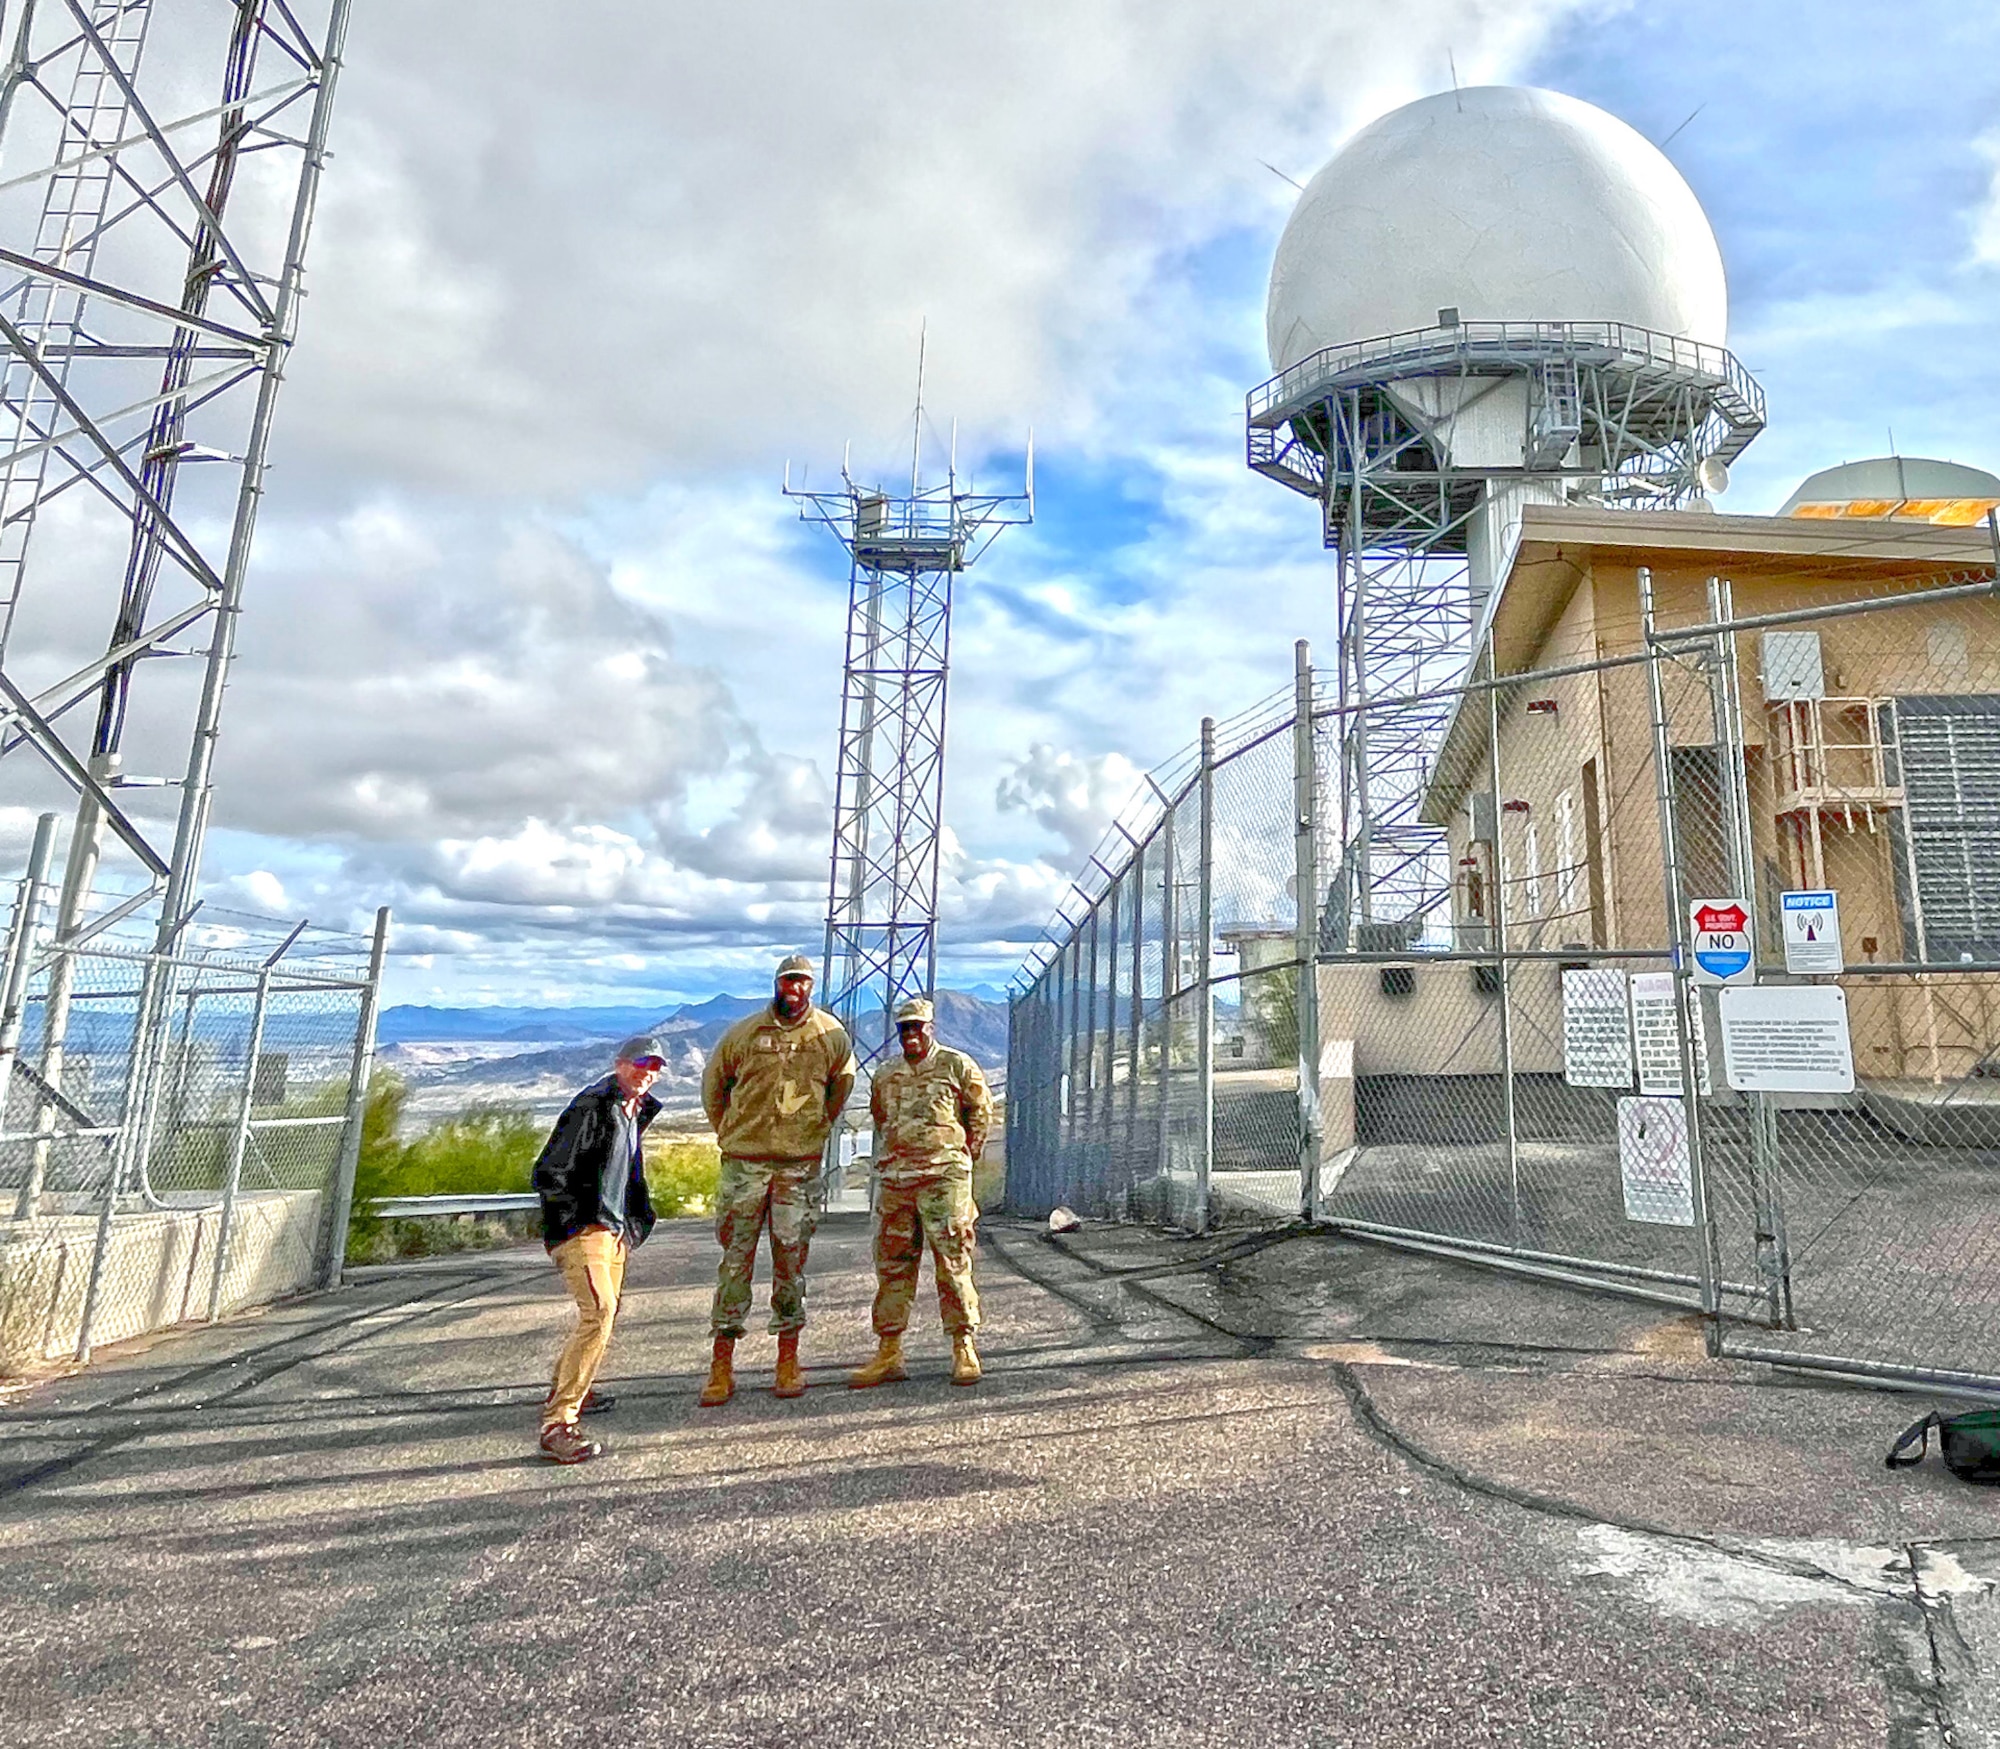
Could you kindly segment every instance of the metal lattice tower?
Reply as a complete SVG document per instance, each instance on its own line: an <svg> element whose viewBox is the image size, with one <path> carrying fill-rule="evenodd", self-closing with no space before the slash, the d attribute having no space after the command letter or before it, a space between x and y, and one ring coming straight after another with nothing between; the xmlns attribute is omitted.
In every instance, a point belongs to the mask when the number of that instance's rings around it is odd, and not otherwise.
<svg viewBox="0 0 2000 1749"><path fill-rule="evenodd" d="M959 486L954 463L943 485L921 486L919 441L913 440L911 482L906 497L859 485L844 468L842 489L825 493L785 490L800 501L802 517L830 527L851 556L850 597L822 985L828 1006L845 1024L864 1068L874 1063L893 1040L893 1009L904 998L934 994L952 588L954 581L1004 527L1032 520L1032 440L1028 452L1026 489L1019 495L982 494Z"/></svg>
<svg viewBox="0 0 2000 1749"><path fill-rule="evenodd" d="M0 0L0 497L0 761L11 761L10 793L75 804L54 931L67 943L156 905L158 945L171 948L194 910L221 720L275 407L298 311L304 262L349 7L346 0ZM69 995L62 959L48 989L40 1080L59 1089ZM139 892L94 918L90 900L106 857ZM150 972L139 1029L142 1060L168 995Z"/></svg>
<svg viewBox="0 0 2000 1749"><path fill-rule="evenodd" d="M1617 323L1484 323L1440 320L1440 326L1323 349L1255 390L1248 398L1248 465L1321 503L1325 544L1337 553L1339 647L1332 705L1340 712L1338 805L1322 931L1325 945L1392 951L1417 939L1450 890L1440 831L1417 814L1450 709L1446 699L1362 707L1452 686L1480 650L1488 599L1508 570L1526 503L1672 508L1689 504L1764 427L1763 391L1726 349Z"/></svg>

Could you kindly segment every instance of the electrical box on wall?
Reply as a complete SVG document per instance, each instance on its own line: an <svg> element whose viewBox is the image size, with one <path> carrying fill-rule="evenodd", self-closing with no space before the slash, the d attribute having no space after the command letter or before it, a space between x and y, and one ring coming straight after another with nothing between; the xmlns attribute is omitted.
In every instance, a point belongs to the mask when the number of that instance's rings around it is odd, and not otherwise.
<svg viewBox="0 0 2000 1749"><path fill-rule="evenodd" d="M1760 680L1767 701L1816 700L1825 697L1825 678L1820 635L1817 631L1775 631L1764 633L1760 641Z"/></svg>

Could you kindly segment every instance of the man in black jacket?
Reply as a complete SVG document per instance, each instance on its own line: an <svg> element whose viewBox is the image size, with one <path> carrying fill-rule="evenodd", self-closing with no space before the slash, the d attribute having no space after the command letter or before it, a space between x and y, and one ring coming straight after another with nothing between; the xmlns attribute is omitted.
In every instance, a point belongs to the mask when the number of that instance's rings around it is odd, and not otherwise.
<svg viewBox="0 0 2000 1749"><path fill-rule="evenodd" d="M600 1455L604 1445L579 1433L577 1416L610 1408L613 1399L592 1390L592 1382L612 1335L628 1252L644 1240L656 1222L643 1173L642 1135L661 1107L648 1092L665 1063L656 1039L641 1034L620 1045L613 1072L580 1091L558 1119L533 1171L533 1185L540 1197L545 1244L577 1302L578 1322L557 1360L554 1381L543 1408L539 1448L556 1463L578 1464Z"/></svg>

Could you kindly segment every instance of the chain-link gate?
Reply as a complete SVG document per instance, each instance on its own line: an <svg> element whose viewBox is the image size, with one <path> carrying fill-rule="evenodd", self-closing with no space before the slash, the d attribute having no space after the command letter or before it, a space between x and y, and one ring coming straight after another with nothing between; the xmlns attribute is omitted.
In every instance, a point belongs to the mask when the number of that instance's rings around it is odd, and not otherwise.
<svg viewBox="0 0 2000 1749"><path fill-rule="evenodd" d="M1706 1314L1716 1350L1869 1376L2000 1387L1991 1352L2000 1330L2000 606L1991 575L1882 575L1834 589L1823 575L1737 580L1634 566L1573 589L1531 627L1496 611L1472 671L1453 687L1354 705L1301 665L1292 690L1224 725L1150 780L1101 847L1015 997L1010 1083L1009 1206L1204 1228L1216 1220L1309 1218L1372 1238L1650 1298ZM1372 720L1379 739L1444 707L1385 887L1383 850L1343 817L1342 761ZM1737 911L1744 968L1731 986L1706 972Z"/></svg>

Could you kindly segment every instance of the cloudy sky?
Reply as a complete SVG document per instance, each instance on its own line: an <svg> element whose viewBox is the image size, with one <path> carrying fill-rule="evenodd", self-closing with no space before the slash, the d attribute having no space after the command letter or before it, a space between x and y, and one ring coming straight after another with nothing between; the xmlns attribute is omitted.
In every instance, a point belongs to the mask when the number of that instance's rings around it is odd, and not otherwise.
<svg viewBox="0 0 2000 1749"><path fill-rule="evenodd" d="M1036 432L1038 523L1005 535L962 586L955 627L943 972L955 984L1003 983L1136 772L1287 680L1294 637L1330 638L1330 586L1311 505L1244 470L1241 396L1263 377L1263 282L1295 191L1268 167L1304 181L1358 124L1451 81L1540 83L1606 106L1668 149L1710 212L1731 277L1731 345L1767 387L1773 426L1742 461L1726 509L1770 511L1807 470L1888 446L2000 467L2000 13L1944 4L1791 6L1443 0L1389 9L1367 0L963 0L591 0L563 7L488 0L475 32L452 0L359 0L233 688L208 870L216 899L336 923L396 907L392 1001L661 1002L762 986L775 952L819 942L847 572L832 538L794 520L778 489L785 467L830 481L850 440L857 473L905 471L919 329L928 323L932 458L956 419L961 470L994 487L1018 477L1027 429Z"/></svg>

